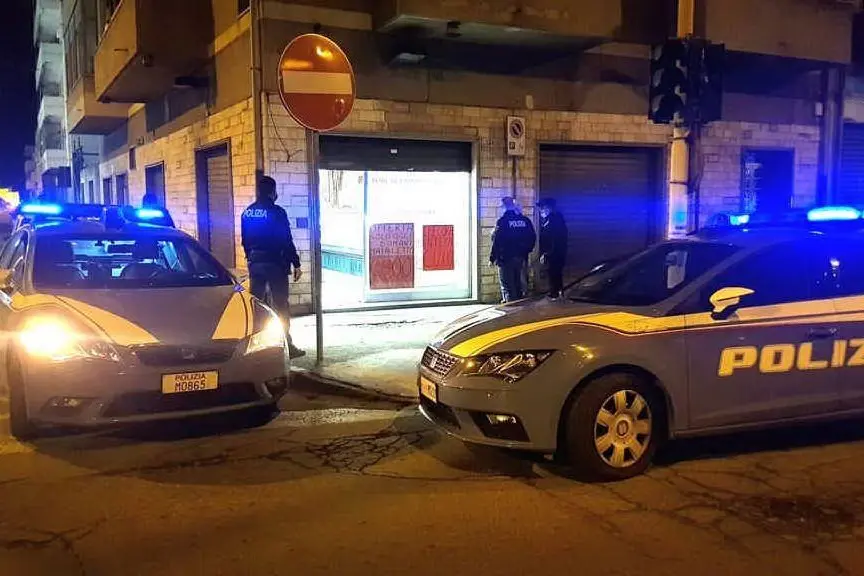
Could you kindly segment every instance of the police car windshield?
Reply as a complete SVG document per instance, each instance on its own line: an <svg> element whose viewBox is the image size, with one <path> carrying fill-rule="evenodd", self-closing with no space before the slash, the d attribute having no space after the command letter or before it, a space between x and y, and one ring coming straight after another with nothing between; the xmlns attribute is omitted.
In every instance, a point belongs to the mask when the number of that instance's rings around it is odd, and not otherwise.
<svg viewBox="0 0 864 576"><path fill-rule="evenodd" d="M61 289L130 289L223 286L233 284L231 276L212 256L190 239L171 237L167 238L105 235L72 237L51 236L38 239L35 248L33 271L33 283L36 290Z"/></svg>
<svg viewBox="0 0 864 576"><path fill-rule="evenodd" d="M729 244L697 242L667 242L655 246L605 272L589 275L575 285L567 295L572 301L621 306L649 306L664 301L697 279L710 269L735 253L739 249Z"/></svg>

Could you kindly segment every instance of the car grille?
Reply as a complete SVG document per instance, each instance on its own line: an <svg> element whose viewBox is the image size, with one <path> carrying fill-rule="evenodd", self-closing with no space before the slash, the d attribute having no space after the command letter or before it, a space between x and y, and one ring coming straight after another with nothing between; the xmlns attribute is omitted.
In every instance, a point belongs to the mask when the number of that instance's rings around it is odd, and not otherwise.
<svg viewBox="0 0 864 576"><path fill-rule="evenodd" d="M259 401L263 399L253 383L239 383L221 386L215 390L170 394L163 394L159 391L149 392L136 392L123 394L117 397L103 412L103 417L125 417L216 408Z"/></svg>
<svg viewBox="0 0 864 576"><path fill-rule="evenodd" d="M209 343L205 345L175 346L156 345L137 348L134 352L141 363L145 365L162 367L167 366L214 364L226 362L231 359L237 346L237 341L219 343Z"/></svg>
<svg viewBox="0 0 864 576"><path fill-rule="evenodd" d="M422 358L421 365L432 372L441 377L447 376L451 371L459 359L431 347L427 347Z"/></svg>

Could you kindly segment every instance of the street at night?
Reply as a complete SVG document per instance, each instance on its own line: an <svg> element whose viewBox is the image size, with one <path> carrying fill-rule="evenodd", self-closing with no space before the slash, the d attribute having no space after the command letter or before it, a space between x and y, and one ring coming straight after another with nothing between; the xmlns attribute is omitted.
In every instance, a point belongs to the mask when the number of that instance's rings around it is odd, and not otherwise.
<svg viewBox="0 0 864 576"><path fill-rule="evenodd" d="M21 444L5 435L0 442L0 573L29 575L200 574L440 574L444 573L553 574L568 566L590 574L670 574L696 570L701 574L860 574L864 568L864 437L860 423L683 442L670 446L647 476L615 484L589 485L573 481L553 465L491 449L470 448L431 429L413 408L355 399L294 393L283 399L283 413L265 428L220 427L201 423L118 434L88 434Z"/></svg>

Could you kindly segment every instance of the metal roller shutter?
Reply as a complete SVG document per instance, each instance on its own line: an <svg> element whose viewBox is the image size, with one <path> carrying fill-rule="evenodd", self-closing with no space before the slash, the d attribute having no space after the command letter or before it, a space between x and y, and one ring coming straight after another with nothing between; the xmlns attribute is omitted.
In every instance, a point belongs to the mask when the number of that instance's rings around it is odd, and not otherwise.
<svg viewBox="0 0 864 576"><path fill-rule="evenodd" d="M843 134L839 173L838 178L837 203L843 204L864 205L864 124L846 123L843 128Z"/></svg>
<svg viewBox="0 0 864 576"><path fill-rule="evenodd" d="M334 136L322 136L320 142L320 167L324 169L343 170L442 172L470 172L472 168L471 144L466 142L449 142L403 139L387 139Z"/></svg>
<svg viewBox="0 0 864 576"><path fill-rule="evenodd" d="M569 231L568 258L564 281L574 279L600 261L625 255L641 250L662 237L664 204L658 178L661 157L659 149L645 148L620 148L588 146L549 146L540 147L540 197L554 198L567 223Z"/></svg>
<svg viewBox="0 0 864 576"><path fill-rule="evenodd" d="M206 160L207 182L207 193L209 249L218 260L226 267L233 268L235 264L234 204L230 173L230 157L225 149L217 153L207 155Z"/></svg>

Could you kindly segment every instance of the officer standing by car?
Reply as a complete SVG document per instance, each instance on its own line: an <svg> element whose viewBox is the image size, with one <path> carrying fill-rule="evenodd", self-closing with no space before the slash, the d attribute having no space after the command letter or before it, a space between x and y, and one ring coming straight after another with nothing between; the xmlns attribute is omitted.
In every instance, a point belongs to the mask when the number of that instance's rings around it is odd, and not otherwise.
<svg viewBox="0 0 864 576"><path fill-rule="evenodd" d="M286 324L286 336L288 340L290 357L294 358L304 356L305 352L294 345L288 332L289 315L289 283L293 267L293 277L295 282L299 281L302 275L300 258L294 244L287 215L284 209L276 204L277 195L275 179L263 175L258 178L256 193L256 201L245 210L241 218L241 231L242 243L248 264L251 294L262 301L266 301L266 295L269 290L271 305Z"/></svg>
<svg viewBox="0 0 864 576"><path fill-rule="evenodd" d="M549 287L548 296L553 299L559 297L563 288L563 271L566 261L568 242L568 231L566 223L563 217L557 210L555 199L545 198L537 202L541 217L539 239L540 264L545 267Z"/></svg>
<svg viewBox="0 0 864 576"><path fill-rule="evenodd" d="M502 202L504 213L497 222L493 237L492 247L490 255L490 264L498 267L502 298L503 302L510 302L524 298L526 294L523 288L523 275L527 260L536 242L536 232L530 220L518 211L514 197L503 197Z"/></svg>

